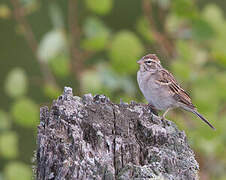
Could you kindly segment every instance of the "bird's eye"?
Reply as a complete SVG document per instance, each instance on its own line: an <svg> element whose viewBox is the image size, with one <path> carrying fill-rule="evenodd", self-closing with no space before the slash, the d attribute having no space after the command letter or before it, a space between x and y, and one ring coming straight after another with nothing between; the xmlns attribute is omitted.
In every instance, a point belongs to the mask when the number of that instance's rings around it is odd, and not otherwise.
<svg viewBox="0 0 226 180"><path fill-rule="evenodd" d="M150 64L152 62L149 60L145 62L148 64Z"/></svg>

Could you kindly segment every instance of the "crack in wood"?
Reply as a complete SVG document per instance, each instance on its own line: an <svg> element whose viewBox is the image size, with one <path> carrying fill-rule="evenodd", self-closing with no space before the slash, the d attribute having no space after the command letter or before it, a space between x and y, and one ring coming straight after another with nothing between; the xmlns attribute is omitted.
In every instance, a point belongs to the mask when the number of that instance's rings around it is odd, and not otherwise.
<svg viewBox="0 0 226 180"><path fill-rule="evenodd" d="M117 173L116 157L116 115L115 110L113 105L113 121L114 125L113 129L114 127L113 133L114 137L113 142L113 151L114 157L113 161L114 167L114 178L115 180L117 175L118 171Z"/></svg>

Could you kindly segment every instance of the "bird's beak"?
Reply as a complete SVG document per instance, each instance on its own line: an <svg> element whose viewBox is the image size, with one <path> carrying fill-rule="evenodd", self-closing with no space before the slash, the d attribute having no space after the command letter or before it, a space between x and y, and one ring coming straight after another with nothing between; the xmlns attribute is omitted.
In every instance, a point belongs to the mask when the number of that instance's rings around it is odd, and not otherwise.
<svg viewBox="0 0 226 180"><path fill-rule="evenodd" d="M142 59L141 59L136 62L140 65L142 64Z"/></svg>

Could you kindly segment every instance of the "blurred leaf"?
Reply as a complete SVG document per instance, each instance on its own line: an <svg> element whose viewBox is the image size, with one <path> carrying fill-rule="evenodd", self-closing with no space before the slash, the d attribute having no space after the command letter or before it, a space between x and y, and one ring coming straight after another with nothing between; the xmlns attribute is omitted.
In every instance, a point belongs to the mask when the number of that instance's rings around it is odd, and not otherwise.
<svg viewBox="0 0 226 180"><path fill-rule="evenodd" d="M189 0L175 0L171 1L172 5L172 9L171 9L173 13L174 13L180 17L183 17L191 19L197 16L196 8L195 7L193 3L193 1Z"/></svg>
<svg viewBox="0 0 226 180"><path fill-rule="evenodd" d="M7 180L31 180L32 178L32 171L31 167L30 167L27 165L21 162L19 162L13 161L15 162L11 162L7 164L4 170L4 173Z"/></svg>
<svg viewBox="0 0 226 180"><path fill-rule="evenodd" d="M2 157L10 159L15 158L18 156L18 137L16 133L14 132L7 131L1 134L0 135L0 154Z"/></svg>
<svg viewBox="0 0 226 180"><path fill-rule="evenodd" d="M27 15L31 13L36 11L39 7L39 1L35 0L19 0L19 1L22 6L24 10L24 13Z"/></svg>
<svg viewBox="0 0 226 180"><path fill-rule="evenodd" d="M172 65L171 65L173 73L175 74L175 76L180 78L182 82L182 80L184 81L188 81L190 77L190 68L188 63L183 61L176 60L174 61L173 61Z"/></svg>
<svg viewBox="0 0 226 180"><path fill-rule="evenodd" d="M20 98L22 99L18 99L13 105L11 111L15 121L17 124L23 127L35 127L35 124L36 126L38 121L39 115L39 109L37 105L30 99L26 98Z"/></svg>
<svg viewBox="0 0 226 180"><path fill-rule="evenodd" d="M215 33L212 27L204 20L199 18L196 18L192 20L192 30L193 36L194 36L196 40L206 40L212 38L213 38L213 37Z"/></svg>
<svg viewBox="0 0 226 180"><path fill-rule="evenodd" d="M222 101L226 101L226 92L225 94L226 90L226 85L225 87L226 83L226 73L224 72L220 73L218 73L216 74L216 78L215 87L217 91L217 95L218 95L220 100Z"/></svg>
<svg viewBox="0 0 226 180"><path fill-rule="evenodd" d="M61 89L58 88L50 84L45 84L43 90L45 95L50 98L52 99L56 99L61 93L62 92Z"/></svg>
<svg viewBox="0 0 226 180"><path fill-rule="evenodd" d="M98 70L98 73L101 80L102 86L106 87L112 91L112 92L117 89L119 89L120 84L119 83L120 78L118 76L115 72L111 71L113 70L108 67L108 66L101 64L97 66Z"/></svg>
<svg viewBox="0 0 226 180"><path fill-rule="evenodd" d="M177 41L176 42L176 48L178 52L178 59L181 61L189 61L193 59L193 54L192 54L190 45L188 41L183 40L179 40Z"/></svg>
<svg viewBox="0 0 226 180"><path fill-rule="evenodd" d="M35 2L37 0L19 0L21 4L26 5L28 5Z"/></svg>
<svg viewBox="0 0 226 180"><path fill-rule="evenodd" d="M134 95L136 90L135 86L133 82L129 77L120 75L111 70L110 68L106 66L100 66L102 65L98 66L98 71L99 77L101 81L102 87L108 88L110 92L112 92L119 91L119 90L124 92L128 95Z"/></svg>
<svg viewBox="0 0 226 180"><path fill-rule="evenodd" d="M90 70L83 72L83 73L81 77L81 83L82 89L84 93L90 93L90 92L94 94L98 93L98 92L102 87L101 81L98 73L96 70Z"/></svg>
<svg viewBox="0 0 226 180"><path fill-rule="evenodd" d="M128 77L123 77L125 78L121 78L120 83L121 88L122 88L127 95L134 95L136 91L135 86L132 80Z"/></svg>
<svg viewBox="0 0 226 180"><path fill-rule="evenodd" d="M11 11L7 5L5 4L0 4L0 18L5 19L9 18L11 15Z"/></svg>
<svg viewBox="0 0 226 180"><path fill-rule="evenodd" d="M216 31L221 29L222 25L223 23L224 25L224 16L222 11L217 5L213 4L207 4L203 10L202 15L205 19L206 21L212 25L212 29L213 27Z"/></svg>
<svg viewBox="0 0 226 180"><path fill-rule="evenodd" d="M208 55L209 57L208 51L205 50L207 49L202 49L196 46L193 46L193 51L194 55L193 59L194 58L192 65L195 65L197 67L204 65L208 60ZM194 70L196 69L191 69Z"/></svg>
<svg viewBox="0 0 226 180"><path fill-rule="evenodd" d="M0 111L0 132L3 131L8 130L10 128L11 124L11 122L9 118L7 113L1 110Z"/></svg>
<svg viewBox="0 0 226 180"><path fill-rule="evenodd" d="M174 35L181 37L185 37L186 35L181 36L183 35L181 35L182 33L185 34L185 32L183 32L183 28L182 28L186 23L186 21L181 19L181 18L172 13L170 14L168 14L166 21L166 30L170 32L170 33L174 33Z"/></svg>
<svg viewBox="0 0 226 180"><path fill-rule="evenodd" d="M211 82L216 82L215 77L209 73L209 74L200 75L202 74L200 72L198 77L196 81L194 83L196 84L194 84L192 92L194 96L194 104L196 104L198 108L201 112L210 113L211 113L215 114L218 108L219 102L219 98L217 93L218 93L215 86L213 86Z"/></svg>
<svg viewBox="0 0 226 180"><path fill-rule="evenodd" d="M226 23L222 25L222 29L220 30L218 30L218 34L217 34L218 36L211 41L211 47L210 45L212 55L218 64L225 66L226 66L226 50L225 52L226 44L225 45L226 37L226 32L225 34Z"/></svg>
<svg viewBox="0 0 226 180"><path fill-rule="evenodd" d="M95 13L99 14L100 15L104 15L110 13L111 10L113 6L113 0L85 0L87 8L94 12Z"/></svg>
<svg viewBox="0 0 226 180"><path fill-rule="evenodd" d="M208 156L214 154L214 150L215 152L217 147L217 142L213 140L211 141L209 141L203 138L199 138L199 140L198 144L199 148L203 150L207 155ZM210 134L209 132L208 134Z"/></svg>
<svg viewBox="0 0 226 180"><path fill-rule="evenodd" d="M224 171L224 170L221 171L224 172L220 174L222 174L219 178L218 180L225 180L226 179L226 175ZM217 178L219 176L217 173ZM222 166L221 168L223 168ZM215 175L215 177L216 177L216 176Z"/></svg>
<svg viewBox="0 0 226 180"><path fill-rule="evenodd" d="M170 4L171 4L171 0L155 0L156 4L157 2L158 4L162 9L166 9L169 8Z"/></svg>
<svg viewBox="0 0 226 180"><path fill-rule="evenodd" d="M39 58L43 60L43 61L47 61L60 53L66 50L66 41L64 33L60 30L56 30L56 29L45 34L40 43L38 49L38 54Z"/></svg>
<svg viewBox="0 0 226 180"><path fill-rule="evenodd" d="M62 13L59 7L56 3L52 3L49 5L49 9L51 21L53 24L55 29L62 28L63 28L64 24L63 17Z"/></svg>
<svg viewBox="0 0 226 180"><path fill-rule="evenodd" d="M204 49L191 41L181 40L180 40L176 42L176 47L178 54L177 58L174 60L179 61L185 61L184 68L187 68L192 72L197 71L198 68L202 65L207 62L208 56L208 52ZM188 67L192 67L190 66L196 67L194 68L190 68ZM181 68L183 68L182 66Z"/></svg>
<svg viewBox="0 0 226 180"><path fill-rule="evenodd" d="M151 28L147 19L148 18L142 17L137 21L136 27L137 31L143 36L144 40L146 40L150 42L153 42L154 40L152 33Z"/></svg>
<svg viewBox="0 0 226 180"><path fill-rule="evenodd" d="M9 72L7 78L6 76L5 87L5 92L11 97L18 97L24 95L27 91L28 82L27 81L27 75L26 75L24 70L20 68L14 68Z"/></svg>
<svg viewBox="0 0 226 180"><path fill-rule="evenodd" d="M59 54L61 55L56 56L53 58L49 60L49 64L55 75L59 77L67 77L70 73L70 64L69 57L64 54Z"/></svg>
<svg viewBox="0 0 226 180"><path fill-rule="evenodd" d="M85 35L86 38L83 40L82 45L84 48L88 50L99 51L104 49L108 41L110 34L109 30L103 23L100 19L94 17L90 17L88 18L87 18L84 24L84 27L83 27Z"/></svg>
<svg viewBox="0 0 226 180"><path fill-rule="evenodd" d="M220 65L226 66L226 53L221 51L217 51L213 52L213 54L214 59L218 60L217 61L217 63L222 64Z"/></svg>
<svg viewBox="0 0 226 180"><path fill-rule="evenodd" d="M226 67L226 52L224 48L226 48L226 44L224 42L222 38L222 40L218 39L215 39L214 42L215 42L212 47L212 55L214 59L215 59L217 63Z"/></svg>
<svg viewBox="0 0 226 180"><path fill-rule="evenodd" d="M135 34L129 31L121 31L115 35L112 41L111 47L109 51L109 56L112 62L113 67L115 71L119 72L122 74L128 74L136 72L138 68L138 66L136 62L142 55L144 51L144 48L139 39Z"/></svg>
<svg viewBox="0 0 226 180"><path fill-rule="evenodd" d="M106 95L109 94L110 97L114 92L120 91L125 92L126 92L127 95L134 95L136 90L132 80L125 76L126 77L117 74L114 72L108 67L104 65L98 65L96 70L90 70L83 72L81 82L82 84L82 88L85 93L89 93L90 92L94 94L98 94L103 93Z"/></svg>

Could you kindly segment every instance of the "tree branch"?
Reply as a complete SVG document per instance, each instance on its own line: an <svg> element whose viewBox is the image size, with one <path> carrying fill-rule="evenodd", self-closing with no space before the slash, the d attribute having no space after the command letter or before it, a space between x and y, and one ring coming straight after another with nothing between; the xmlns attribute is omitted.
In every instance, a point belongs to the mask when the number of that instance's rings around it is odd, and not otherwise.
<svg viewBox="0 0 226 180"><path fill-rule="evenodd" d="M85 51L80 49L79 45L81 36L81 30L79 29L78 18L78 1L76 0L69 0L68 3L68 18L70 37L70 57L72 65L72 71L74 74L74 76L76 81L77 87L76 87L78 95L82 94L81 93L81 85L80 78L81 80L81 75L85 68L84 65L84 63L86 60L87 59L93 55L93 53L91 52Z"/></svg>
<svg viewBox="0 0 226 180"><path fill-rule="evenodd" d="M19 1L17 0L11 0L11 2L14 8L14 16L17 23L23 27L25 32L23 34L28 44L37 60L40 65L40 68L44 77L45 83L49 83L54 86L57 87L57 84L55 78L51 72L48 66L44 60L40 59L40 58L37 53L38 45L31 27L27 21L25 17L25 10L21 6Z"/></svg>
<svg viewBox="0 0 226 180"><path fill-rule="evenodd" d="M79 49L78 44L80 40L80 33L81 35L78 24L77 4L78 3L77 0L68 0L68 19L70 35L70 56L72 67L72 71L74 74L74 75L76 82L77 87L76 87L78 94L81 94L81 87L80 80L81 74L83 70L83 58L80 50Z"/></svg>
<svg viewBox="0 0 226 180"><path fill-rule="evenodd" d="M150 28L153 33L153 36L156 42L159 46L160 47L163 54L168 57L172 57L174 54L175 53L174 46L173 42L168 38L168 35L164 34L160 32L159 32L157 28L154 20L152 14L152 5L150 0L142 0L142 5L144 13L144 14L147 18L149 22Z"/></svg>

